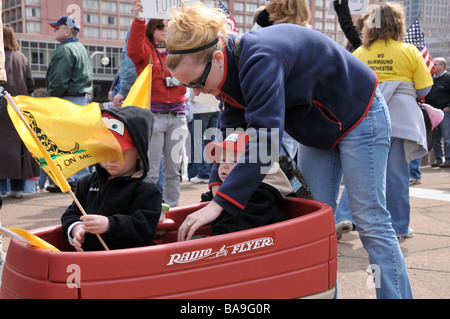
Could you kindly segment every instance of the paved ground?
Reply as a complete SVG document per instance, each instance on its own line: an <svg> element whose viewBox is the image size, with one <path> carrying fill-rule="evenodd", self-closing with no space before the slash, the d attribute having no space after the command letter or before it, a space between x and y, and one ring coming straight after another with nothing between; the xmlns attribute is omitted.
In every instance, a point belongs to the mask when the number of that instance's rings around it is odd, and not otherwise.
<svg viewBox="0 0 450 319"><path fill-rule="evenodd" d="M411 203L411 226L414 230L415 236L400 243L408 266L414 297L426 299L431 298L437 299L450 298L450 169L432 168L428 166L421 168L423 175L421 184L410 188ZM52 225L59 223L60 217L66 206L72 201L70 195L46 193L27 194L21 199L14 199L3 196L3 208L0 212L0 219L4 227L11 227L31 229ZM367 299L375 298L375 290L366 284L371 282L366 271L369 264L367 254L362 245L356 232L352 232L343 236L338 245L338 258L339 298L346 299ZM183 181L180 205L185 205L199 202L201 193L206 191L206 185L202 184L198 185ZM7 252L9 237L3 237L3 249Z"/></svg>

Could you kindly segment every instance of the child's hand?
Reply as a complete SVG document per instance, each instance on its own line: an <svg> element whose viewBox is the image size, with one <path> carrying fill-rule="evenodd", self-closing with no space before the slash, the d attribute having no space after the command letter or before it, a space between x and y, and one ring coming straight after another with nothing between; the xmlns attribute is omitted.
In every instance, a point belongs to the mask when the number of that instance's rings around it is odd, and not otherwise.
<svg viewBox="0 0 450 319"><path fill-rule="evenodd" d="M102 234L106 233L109 229L109 220L107 217L100 215L91 214L87 215L80 216L80 220L83 221L83 227L85 231L94 234Z"/></svg>
<svg viewBox="0 0 450 319"><path fill-rule="evenodd" d="M82 252L83 250L81 247L84 239L85 233L86 233L82 225L80 224L78 225L77 225L72 229L72 233L73 243L75 248L78 252Z"/></svg>

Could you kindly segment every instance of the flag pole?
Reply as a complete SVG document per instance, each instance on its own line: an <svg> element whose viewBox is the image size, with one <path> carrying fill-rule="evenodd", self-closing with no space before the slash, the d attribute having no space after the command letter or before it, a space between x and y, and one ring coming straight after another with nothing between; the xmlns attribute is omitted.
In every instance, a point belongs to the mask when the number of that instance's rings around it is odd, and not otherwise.
<svg viewBox="0 0 450 319"><path fill-rule="evenodd" d="M149 99L149 103L148 107L150 111L151 109L151 95L152 91L151 88L152 82L150 82L150 88ZM149 64L151 65L150 67L151 75L152 73L152 68L153 64Z"/></svg>
<svg viewBox="0 0 450 319"><path fill-rule="evenodd" d="M75 195L72 191L73 190L69 189L69 193L72 197L74 201L84 216L88 215L87 214L81 204L78 200ZM101 234L96 234L99 240L104 248L104 249L108 251L109 249L103 239L100 235Z"/></svg>
<svg viewBox="0 0 450 319"><path fill-rule="evenodd" d="M56 184L62 183L65 189L67 189L71 196L83 215L87 215L84 209L72 191L70 186L67 181L57 167L50 155L40 141L33 130L30 127L27 121L13 100L8 92L4 91L4 96L8 101L23 123L24 123L27 130L31 135L34 141L42 151L44 156L47 163L51 168L52 174L49 174L49 178L52 175L58 175ZM101 243L105 250L109 250L103 239L101 238L100 234L96 234Z"/></svg>

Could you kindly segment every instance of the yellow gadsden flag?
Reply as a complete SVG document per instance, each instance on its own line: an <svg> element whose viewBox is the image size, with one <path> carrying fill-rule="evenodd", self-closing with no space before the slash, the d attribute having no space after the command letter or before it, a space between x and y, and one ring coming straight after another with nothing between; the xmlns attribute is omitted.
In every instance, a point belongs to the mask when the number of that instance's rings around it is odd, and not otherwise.
<svg viewBox="0 0 450 319"><path fill-rule="evenodd" d="M151 64L148 64L146 68L143 70L134 83L129 92L126 98L122 104L122 106L134 106L146 109L149 109L150 100L151 92Z"/></svg>
<svg viewBox="0 0 450 319"><path fill-rule="evenodd" d="M34 98L26 96L11 97L7 94L8 101L8 113L16 129L27 148L44 170L60 188L64 193L71 189L66 181L66 179L82 169L89 166L105 160L118 160L123 162L122 150L118 142L103 122L98 102L84 106L80 106L59 98Z"/></svg>

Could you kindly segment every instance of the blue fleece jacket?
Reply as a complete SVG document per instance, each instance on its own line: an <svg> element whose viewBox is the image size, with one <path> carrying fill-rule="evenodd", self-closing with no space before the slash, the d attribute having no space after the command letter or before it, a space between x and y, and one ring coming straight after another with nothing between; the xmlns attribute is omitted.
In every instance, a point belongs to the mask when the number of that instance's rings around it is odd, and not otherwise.
<svg viewBox="0 0 450 319"><path fill-rule="evenodd" d="M346 134L359 124L369 110L378 82L376 74L361 61L335 42L320 32L293 24L281 24L248 32L241 37L239 44L239 59L236 61L234 52L236 37L231 36L226 46L225 73L220 86L223 109L221 116L221 129L225 132L227 128L241 128L255 132L249 142L245 156L246 164L238 164L233 170L219 189L214 200L231 213L237 213L245 207L248 200L266 175L261 168L268 165L263 161L275 153L269 147L261 148L265 140L270 145L276 145L278 151L284 129L296 140L306 145L323 149L333 149ZM220 184L217 174L217 164L214 164L210 185Z"/></svg>

